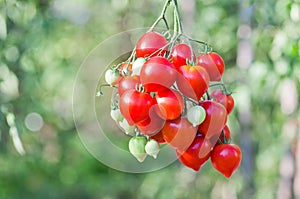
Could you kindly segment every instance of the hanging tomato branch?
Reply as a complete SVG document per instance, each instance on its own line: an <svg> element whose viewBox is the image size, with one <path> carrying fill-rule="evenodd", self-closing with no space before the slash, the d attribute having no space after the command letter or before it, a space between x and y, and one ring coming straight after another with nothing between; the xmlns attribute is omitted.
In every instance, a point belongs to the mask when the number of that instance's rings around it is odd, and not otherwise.
<svg viewBox="0 0 300 199"><path fill-rule="evenodd" d="M226 124L227 118L234 106L234 101L231 94L221 80L224 72L224 62L221 56L215 52L212 52L212 48L205 42L193 39L183 33L177 0L166 0L160 15L148 31L140 37L127 61L117 64L106 71L105 78L107 83L100 86L98 95L103 95L100 87L110 85L117 91L112 95L111 116L128 135L132 136L129 142L129 151L135 156L138 161L143 162L148 154L156 158L162 144L168 144L174 148L180 162L184 165L196 171L210 158L214 168L225 176L230 177L240 164L242 155L238 146L230 143L231 138L229 129ZM174 16L173 23L173 30L170 30L169 22L165 16L167 9L173 7ZM155 31L156 26L163 20L166 30L163 34ZM214 89L210 94L208 89L217 87L221 89ZM196 50L203 49L200 54Z"/></svg>

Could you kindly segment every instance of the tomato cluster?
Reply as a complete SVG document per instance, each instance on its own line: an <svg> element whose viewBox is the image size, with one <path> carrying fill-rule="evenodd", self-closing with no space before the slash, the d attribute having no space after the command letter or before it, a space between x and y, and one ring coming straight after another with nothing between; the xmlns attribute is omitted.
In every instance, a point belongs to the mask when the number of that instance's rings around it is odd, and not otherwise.
<svg viewBox="0 0 300 199"><path fill-rule="evenodd" d="M142 163L148 154L156 158L161 145L167 144L174 148L180 162L187 167L197 171L210 159L214 168L225 176L229 178L239 165L242 157L241 151L237 145L230 143L231 138L230 129L226 124L228 116L234 108L234 99L221 81L224 71L224 62L221 56L215 52L209 51L197 55L190 44L178 39L174 41L155 31L149 31L141 36L137 42L131 58L107 70L105 76L107 83L117 89L112 105L111 116L127 134L132 136L129 142L129 151ZM218 88L214 89L217 84Z"/></svg>

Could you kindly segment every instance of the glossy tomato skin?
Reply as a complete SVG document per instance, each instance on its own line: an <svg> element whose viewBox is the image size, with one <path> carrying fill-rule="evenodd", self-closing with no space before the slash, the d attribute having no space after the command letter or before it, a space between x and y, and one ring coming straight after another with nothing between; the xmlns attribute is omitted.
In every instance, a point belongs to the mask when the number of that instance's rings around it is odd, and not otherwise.
<svg viewBox="0 0 300 199"><path fill-rule="evenodd" d="M180 69L178 68L183 65L187 65L187 60L192 61L192 55L194 58L194 63L196 60L195 61L196 56L194 55L193 54L192 50L187 44L181 43L175 45L172 51L172 57L173 63L176 69Z"/></svg>
<svg viewBox="0 0 300 199"><path fill-rule="evenodd" d="M147 119L149 115L150 108L155 104L155 100L152 98L150 94L146 93L139 92L133 89L132 89L123 93L120 97L120 110L125 119L127 120L129 125L133 125L137 123Z"/></svg>
<svg viewBox="0 0 300 199"><path fill-rule="evenodd" d="M136 47L136 56L139 57L146 57L151 56L149 55L155 56L159 54L159 52L155 52L162 48L165 47L162 51L161 54L162 56L166 51L167 47L164 46L166 46L168 42L163 35L153 31L149 32L148 32L142 35L137 42Z"/></svg>
<svg viewBox="0 0 300 199"><path fill-rule="evenodd" d="M222 92L221 90L217 89L213 91L210 96L213 100L223 105L226 109L228 114L230 114L232 111L234 107L234 100L232 96L231 95L227 95Z"/></svg>
<svg viewBox="0 0 300 199"><path fill-rule="evenodd" d="M163 57L157 56L155 56L146 61L143 66L141 70L140 75L141 82L144 86L148 93L149 92L156 92L163 89L171 87L175 81L177 76L177 73L175 69L173 64L167 59Z"/></svg>
<svg viewBox="0 0 300 199"><path fill-rule="evenodd" d="M179 68L179 73L177 76L177 85L179 89L184 95L193 99L197 101L201 100L200 99L207 90L209 86L209 82L210 82L208 73L206 71L203 67L197 66L192 66L184 65Z"/></svg>
<svg viewBox="0 0 300 199"><path fill-rule="evenodd" d="M161 117L167 120L173 120L179 117L183 111L184 107L184 101L182 95L177 91L173 89L164 89L166 90L162 90L158 91L155 97L157 104L158 105L156 111L160 117Z"/></svg>
<svg viewBox="0 0 300 199"><path fill-rule="evenodd" d="M197 128L192 126L192 125L188 120L186 117L181 117L174 120L166 121L163 128L162 127L162 132L164 140L171 146L176 149L180 151L184 151L190 146L193 141L195 137L197 132Z"/></svg>
<svg viewBox="0 0 300 199"><path fill-rule="evenodd" d="M176 153L178 158L181 163L190 168L191 168L196 171L200 171L199 170L206 162L209 158L211 153L211 145L209 141L209 140L204 139L204 137L202 136L196 136L192 144L183 152L176 150Z"/></svg>
<svg viewBox="0 0 300 199"><path fill-rule="evenodd" d="M226 177L230 178L233 173L238 167L240 164L242 158L242 154L240 149L237 145L233 144L223 144L219 145L216 145L212 151L211 157L211 161L214 168Z"/></svg>
<svg viewBox="0 0 300 199"><path fill-rule="evenodd" d="M231 138L231 133L229 128L226 124L225 126L219 134L217 134L214 136L210 138L210 143L211 141L212 146L223 144L229 143ZM225 135L225 139L224 138ZM226 139L226 141L224 140Z"/></svg>
<svg viewBox="0 0 300 199"><path fill-rule="evenodd" d="M155 110L155 108L157 105L155 104L150 108L149 115L147 119L140 122L136 124L136 125L142 134L151 136L156 134L160 132L161 131L163 126L164 126L165 120L158 116Z"/></svg>
<svg viewBox="0 0 300 199"><path fill-rule="evenodd" d="M200 101L200 106L201 106L205 109L206 113L206 117L204 121L200 124L198 128L198 132L202 134L208 139L209 139L215 136L219 136L222 130L225 126L227 119L227 112L224 106L216 102L210 100Z"/></svg>
<svg viewBox="0 0 300 199"><path fill-rule="evenodd" d="M123 77L119 83L118 88L118 92L120 96L125 92L128 90L135 89L138 84L139 86L140 82L141 84L139 76L127 76Z"/></svg>
<svg viewBox="0 0 300 199"><path fill-rule="evenodd" d="M211 52L207 54L200 54L198 57L198 65L204 67L208 73L211 81L220 81L224 72L225 69L224 62L221 56L218 54L214 52Z"/></svg>

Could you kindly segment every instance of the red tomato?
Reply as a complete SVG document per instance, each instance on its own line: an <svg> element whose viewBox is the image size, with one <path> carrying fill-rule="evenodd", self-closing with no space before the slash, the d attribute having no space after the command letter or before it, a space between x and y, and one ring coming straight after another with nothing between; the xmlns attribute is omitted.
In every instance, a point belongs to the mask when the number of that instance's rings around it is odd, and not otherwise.
<svg viewBox="0 0 300 199"><path fill-rule="evenodd" d="M155 97L155 98L157 102L158 106L156 110L158 114L158 115L167 120L173 120L179 117L183 111L184 107L184 102L183 98L179 92L173 89L167 89L159 91L158 91Z"/></svg>
<svg viewBox="0 0 300 199"><path fill-rule="evenodd" d="M204 67L207 71L209 75L210 79L210 81L220 81L224 72L224 62L221 56L218 54L214 52L210 52L212 53L204 54L200 54L198 58L198 65Z"/></svg>
<svg viewBox="0 0 300 199"><path fill-rule="evenodd" d="M146 93L142 93L133 89L125 92L121 95L120 100L120 110L125 119L127 120L129 125L133 125L134 124L142 121L148 118L150 108L155 104L155 100L152 98L150 94Z"/></svg>
<svg viewBox="0 0 300 199"><path fill-rule="evenodd" d="M211 157L211 161L214 168L226 177L229 178L232 174L238 167L240 164L242 158L242 154L240 149L237 145L233 144L223 144L219 145L216 145L212 151Z"/></svg>
<svg viewBox="0 0 300 199"><path fill-rule="evenodd" d="M223 144L225 143L225 144L229 142L231 138L231 134L230 130L226 124L222 131L218 134L214 136L211 138L210 139L212 146L216 145ZM224 138L225 135L225 140ZM225 141L226 138L226 142Z"/></svg>
<svg viewBox="0 0 300 199"><path fill-rule="evenodd" d="M163 137L162 131L160 131L154 135L153 135L149 138L155 140L160 144L162 144L166 143Z"/></svg>
<svg viewBox="0 0 300 199"><path fill-rule="evenodd" d="M198 126L198 131L205 136L205 138L209 139L215 136L219 136L220 133L225 126L227 119L227 112L224 106L216 102L208 100L206 100L200 102L200 106L201 106L205 109L206 113L206 117L204 121Z"/></svg>
<svg viewBox="0 0 300 199"><path fill-rule="evenodd" d="M184 95L193 99L199 101L200 99L207 90L209 86L209 76L205 69L199 66L192 66L184 65L179 68L179 73L177 79L177 85L179 89Z"/></svg>
<svg viewBox="0 0 300 199"><path fill-rule="evenodd" d="M148 92L155 92L162 89L168 88L173 85L176 79L177 73L172 63L167 59L163 57L158 56L150 58L148 61L147 60L144 64L142 68L140 73L140 77L141 81L145 88Z"/></svg>
<svg viewBox="0 0 300 199"><path fill-rule="evenodd" d="M132 64L127 64L129 63L125 62L119 67L119 71L120 75L124 76L128 76L132 74Z"/></svg>
<svg viewBox="0 0 300 199"><path fill-rule="evenodd" d="M171 146L181 151L185 151L191 144L193 141L195 137L197 132L197 128L192 126L192 124L188 121L186 117L181 117L175 120L167 121L166 122L162 130L164 140Z"/></svg>
<svg viewBox="0 0 300 199"><path fill-rule="evenodd" d="M234 100L232 96L231 95L227 95L222 92L221 90L217 89L218 90L214 90L211 94L210 97L215 101L221 104L226 108L227 112L227 114L230 114L232 111L234 107Z"/></svg>
<svg viewBox="0 0 300 199"><path fill-rule="evenodd" d="M151 55L154 56L161 54L162 55L166 52L167 48L167 46L166 46L168 42L163 35L160 34L156 32L147 32L138 39L136 46L136 56L139 57L147 57ZM162 51L160 54L160 49L162 49Z"/></svg>
<svg viewBox="0 0 300 199"><path fill-rule="evenodd" d="M186 44L182 43L178 44L176 44L173 49L172 54L173 63L176 69L180 69L178 68L183 65L187 65L186 61L188 60L191 61L192 59L193 52L191 48ZM196 56L194 54L194 62L197 61L195 60Z"/></svg>
<svg viewBox="0 0 300 199"><path fill-rule="evenodd" d="M118 92L120 96L126 91L128 90L135 89L137 85L141 83L140 80L139 76L125 76L119 83L118 88Z"/></svg>
<svg viewBox="0 0 300 199"><path fill-rule="evenodd" d="M136 124L136 125L141 132L142 133L145 135L154 135L160 132L163 126L164 126L165 120L158 116L155 110L155 106L157 105L153 105L150 109L150 113L148 118L147 119Z"/></svg>
<svg viewBox="0 0 300 199"><path fill-rule="evenodd" d="M176 153L178 158L181 163L190 168L191 168L196 171L200 171L199 170L209 158L211 153L211 145L209 141L204 139L204 137L202 136L196 136L192 144L188 147L186 151L182 152L181 152L178 150L176 150Z"/></svg>

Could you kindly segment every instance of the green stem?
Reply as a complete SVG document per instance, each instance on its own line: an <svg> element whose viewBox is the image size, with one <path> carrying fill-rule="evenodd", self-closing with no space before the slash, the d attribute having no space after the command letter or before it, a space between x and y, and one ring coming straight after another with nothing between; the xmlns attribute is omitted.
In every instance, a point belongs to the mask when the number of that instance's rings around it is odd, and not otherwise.
<svg viewBox="0 0 300 199"><path fill-rule="evenodd" d="M102 96L104 95L102 91L102 88L105 87L111 87L111 86L110 84L103 84L99 86L99 89L96 95L97 97ZM116 86L112 86L113 87L114 87Z"/></svg>
<svg viewBox="0 0 300 199"><path fill-rule="evenodd" d="M231 95L233 93L230 91L228 91L224 83L220 82L216 83L210 83L209 87L220 86L222 86L223 90L223 93L227 95Z"/></svg>
<svg viewBox="0 0 300 199"><path fill-rule="evenodd" d="M165 17L165 14L167 9L170 4L170 2L173 0L166 0L166 1L163 8L161 13L159 17L157 19L153 24L149 30L149 32L152 31L153 31L153 30L158 23L162 20L164 20L165 24L168 30L169 28L167 21Z"/></svg>
<svg viewBox="0 0 300 199"><path fill-rule="evenodd" d="M179 34L182 34L183 32L182 23L181 25L181 20L179 12L178 4L177 0L173 0L174 6L175 7L174 12L175 12L174 14L176 17L176 22L178 25L178 27L179 31L178 29ZM174 23L175 25L175 20Z"/></svg>

